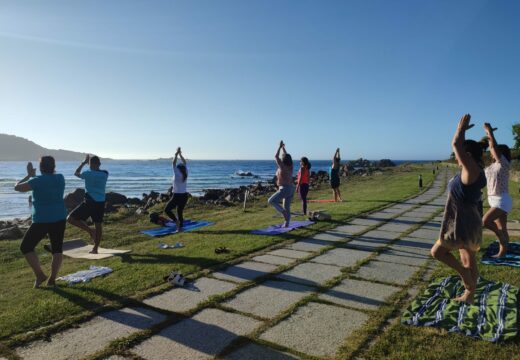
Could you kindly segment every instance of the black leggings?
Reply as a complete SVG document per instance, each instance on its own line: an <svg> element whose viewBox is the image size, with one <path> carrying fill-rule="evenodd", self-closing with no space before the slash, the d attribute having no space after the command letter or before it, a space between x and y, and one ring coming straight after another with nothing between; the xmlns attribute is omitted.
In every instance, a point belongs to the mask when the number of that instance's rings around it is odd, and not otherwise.
<svg viewBox="0 0 520 360"><path fill-rule="evenodd" d="M302 202L302 209L304 214L307 214L307 197L309 189L309 184L304 183L299 185L299 192Z"/></svg>
<svg viewBox="0 0 520 360"><path fill-rule="evenodd" d="M188 193L174 193L170 200L167 204L165 209L165 213L174 221L179 220L181 229L183 226L183 211L186 205L188 198ZM177 218L172 211L175 207L177 210Z"/></svg>
<svg viewBox="0 0 520 360"><path fill-rule="evenodd" d="M66 219L52 223L33 223L26 232L21 243L20 248L21 251L24 255L28 253L33 252L38 243L48 234L51 242L51 250L53 254L57 254L62 253L62 248L66 223Z"/></svg>

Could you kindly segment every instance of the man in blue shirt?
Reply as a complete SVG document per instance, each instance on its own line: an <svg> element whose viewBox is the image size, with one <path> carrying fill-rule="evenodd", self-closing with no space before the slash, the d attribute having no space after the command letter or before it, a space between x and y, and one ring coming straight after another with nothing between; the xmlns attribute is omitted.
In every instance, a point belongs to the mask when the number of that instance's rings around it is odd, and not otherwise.
<svg viewBox="0 0 520 360"><path fill-rule="evenodd" d="M104 170L100 170L100 157L87 155L85 159L76 170L74 175L84 180L86 189L85 200L70 213L68 219L69 223L80 228L88 232L94 242L94 246L90 253L97 254L102 235L102 224L105 208L105 194L106 184L108 176L108 172ZM95 229L90 228L85 221L90 217L94 223ZM82 169L88 162L90 169L82 172Z"/></svg>

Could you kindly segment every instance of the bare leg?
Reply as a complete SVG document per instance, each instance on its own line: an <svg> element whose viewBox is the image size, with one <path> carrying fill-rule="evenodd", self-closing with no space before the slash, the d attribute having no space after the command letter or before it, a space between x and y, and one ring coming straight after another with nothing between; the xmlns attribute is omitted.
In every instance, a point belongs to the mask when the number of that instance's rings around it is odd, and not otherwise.
<svg viewBox="0 0 520 360"><path fill-rule="evenodd" d="M94 246L90 253L95 254L99 253L98 252L98 248L102 237L102 223L94 223L95 225L95 233Z"/></svg>
<svg viewBox="0 0 520 360"><path fill-rule="evenodd" d="M51 267L51 274L47 282L48 287L49 286L53 286L55 285L55 281L62 263L62 259L63 257L62 253L57 253L53 255Z"/></svg>
<svg viewBox="0 0 520 360"><path fill-rule="evenodd" d="M450 267L456 271L459 275L464 283L465 291L463 295L454 300L473 303L473 298L475 290L476 285L473 279L472 274L470 269L464 267L451 253L449 249L445 248L437 241L431 249L431 253L434 258L442 262Z"/></svg>
<svg viewBox="0 0 520 360"><path fill-rule="evenodd" d="M95 244L96 238L96 231L88 226L85 221L75 219L69 216L67 220L70 224L75 226L85 231L89 234L91 238L94 242Z"/></svg>
<svg viewBox="0 0 520 360"><path fill-rule="evenodd" d="M342 201L340 189L338 186L337 190L338 198L339 202L343 202Z"/></svg>
<svg viewBox="0 0 520 360"><path fill-rule="evenodd" d="M36 279L34 283L34 288L39 288L39 287L47 278L47 277L43 272L40 265L39 260L35 252L29 252L24 255L27 261L34 273L36 277Z"/></svg>
<svg viewBox="0 0 520 360"><path fill-rule="evenodd" d="M460 256L462 264L465 268L470 270L472 278L473 282L474 280L475 285L477 285L479 274L478 268L476 260L476 253L472 251L464 249L459 249Z"/></svg>
<svg viewBox="0 0 520 360"><path fill-rule="evenodd" d="M483 218L483 225L488 229L494 232L498 239L500 243L500 247L499 252L492 257L500 258L506 255L509 239L507 231L507 213L500 209L496 208L490 208L486 213Z"/></svg>

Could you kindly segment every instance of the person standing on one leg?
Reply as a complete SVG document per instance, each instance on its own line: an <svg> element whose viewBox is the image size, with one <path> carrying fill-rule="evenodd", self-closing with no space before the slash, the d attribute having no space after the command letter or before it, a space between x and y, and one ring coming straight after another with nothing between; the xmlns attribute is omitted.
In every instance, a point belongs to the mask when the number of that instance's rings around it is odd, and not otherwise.
<svg viewBox="0 0 520 360"><path fill-rule="evenodd" d="M500 243L500 248L498 253L493 257L500 258L506 256L509 237L507 229L507 218L508 214L512 209L512 200L508 189L510 164L511 160L511 153L508 145L498 145L494 136L494 130L489 123L485 123L484 128L486 132L490 151L493 163L485 169L487 184L488 201L490 208L483 217L483 225L488 229L495 233Z"/></svg>
<svg viewBox="0 0 520 360"><path fill-rule="evenodd" d="M307 157L302 157L300 163L300 168L298 172L297 179L297 183L296 192L299 193L302 201L302 210L304 215L308 214L307 213L307 197L309 189L310 173L311 165Z"/></svg>
<svg viewBox="0 0 520 360"><path fill-rule="evenodd" d="M422 189L423 187L423 182L422 175L420 174L418 179L419 183L419 189Z"/></svg>
<svg viewBox="0 0 520 360"><path fill-rule="evenodd" d="M25 192L32 191L32 199L33 203L32 214L32 224L26 232L23 238L20 248L36 277L33 287L38 288L47 279L47 286L54 286L56 278L62 263L62 249L67 213L63 198L65 186L65 180L62 174L55 174L55 161L53 157L49 156L43 156L40 160L40 176L36 176L36 172L31 163L27 163L27 176L16 184L14 190L20 192ZM51 273L48 278L42 270L37 256L34 250L36 246L47 234L50 239L52 256Z"/></svg>
<svg viewBox="0 0 520 360"><path fill-rule="evenodd" d="M282 214L285 220L284 224L285 228L289 226L291 216L290 209L291 202L294 194L294 188L292 176L293 170L293 163L291 155L287 153L283 141L280 141L279 147L275 155L275 159L278 167L276 174L278 188L277 192L268 199L268 203L273 206L276 210ZM278 203L283 200L284 205L283 207ZM280 153L282 150L282 156L280 159Z"/></svg>
<svg viewBox="0 0 520 360"><path fill-rule="evenodd" d="M462 278L465 289L464 293L454 300L472 303L479 275L476 257L476 253L480 248L482 237L482 223L478 208L481 189L485 186L486 180L482 166L482 158L483 150L481 144L475 141L465 139L465 131L474 126L470 124L470 114L465 114L460 120L452 142L452 146L458 163L461 168L461 172L453 177L448 184L449 193L445 208L444 215L439 238L432 248L431 253L434 258L444 263L456 271ZM452 253L455 249L460 251L461 263L456 259Z"/></svg>
<svg viewBox="0 0 520 360"><path fill-rule="evenodd" d="M341 158L340 160L340 150L338 147L332 159L332 164L330 172L330 184L333 191L334 202L340 202L342 201L340 189L340 177L339 175Z"/></svg>
<svg viewBox="0 0 520 360"><path fill-rule="evenodd" d="M102 226L105 208L106 186L108 175L108 171L99 169L101 164L99 157L86 155L85 160L79 166L73 175L84 180L86 189L84 201L79 205L69 214L68 221L71 224L87 232L90 236L94 243L93 249L89 252L97 255L102 236ZM90 217L94 224L94 229L90 228L85 221ZM90 169L82 172L82 168L88 163Z"/></svg>
<svg viewBox="0 0 520 360"><path fill-rule="evenodd" d="M173 171L173 193L171 198L167 204L164 212L176 223L177 228L177 232L182 231L184 219L183 216L183 212L188 200L187 186L188 170L186 161L182 154L180 146L176 152L172 163ZM175 207L177 211L177 217L172 211ZM178 158L180 158L182 163L177 165Z"/></svg>

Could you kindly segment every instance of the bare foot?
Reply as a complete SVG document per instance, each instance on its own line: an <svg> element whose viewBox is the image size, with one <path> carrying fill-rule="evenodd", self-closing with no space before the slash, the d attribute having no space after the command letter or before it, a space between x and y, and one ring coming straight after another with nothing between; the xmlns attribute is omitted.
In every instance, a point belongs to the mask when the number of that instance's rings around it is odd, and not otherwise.
<svg viewBox="0 0 520 360"><path fill-rule="evenodd" d="M47 280L47 276L45 276L41 278L37 278L34 283L34 286L32 286L36 289L39 288L41 284Z"/></svg>
<svg viewBox="0 0 520 360"><path fill-rule="evenodd" d="M506 256L507 252L507 247L500 245L499 252L495 255L490 256L493 258L502 258Z"/></svg>
<svg viewBox="0 0 520 360"><path fill-rule="evenodd" d="M470 304L473 304L474 300L474 290L472 291L465 289L464 293L460 296L453 299L456 301L463 302Z"/></svg>

